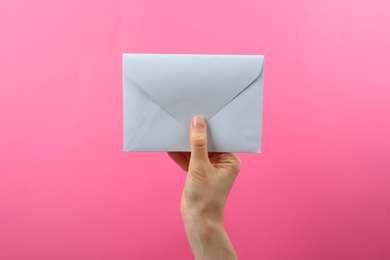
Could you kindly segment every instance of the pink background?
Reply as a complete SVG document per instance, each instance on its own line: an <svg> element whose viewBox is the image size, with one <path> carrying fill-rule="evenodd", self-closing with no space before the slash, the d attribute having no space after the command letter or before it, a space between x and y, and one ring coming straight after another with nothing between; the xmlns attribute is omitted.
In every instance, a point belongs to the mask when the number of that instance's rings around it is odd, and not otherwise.
<svg viewBox="0 0 390 260"><path fill-rule="evenodd" d="M169 53L266 54L265 69L263 151L261 155L241 155L243 167L234 187L226 211L226 226L240 259L355 259L390 259L390 4L389 0L265 1L167 1L1 0L0 8L0 259L192 259L192 254L186 239L179 212L179 202L185 175L164 153L122 153L122 71L121 56L122 52Z"/></svg>

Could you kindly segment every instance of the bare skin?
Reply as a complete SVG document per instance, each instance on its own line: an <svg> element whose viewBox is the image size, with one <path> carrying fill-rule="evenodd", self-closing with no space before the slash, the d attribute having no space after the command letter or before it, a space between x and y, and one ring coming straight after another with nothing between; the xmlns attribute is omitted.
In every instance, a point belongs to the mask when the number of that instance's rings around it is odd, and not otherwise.
<svg viewBox="0 0 390 260"><path fill-rule="evenodd" d="M168 154L180 168L187 172L185 184L181 199L181 213L188 239L193 252L196 259L238 259L234 249L226 232L223 223L224 210L228 196L240 169L241 163L237 155L233 153L208 153L207 148L207 125L203 117L197 116L192 120L190 134L191 152L169 152Z"/></svg>

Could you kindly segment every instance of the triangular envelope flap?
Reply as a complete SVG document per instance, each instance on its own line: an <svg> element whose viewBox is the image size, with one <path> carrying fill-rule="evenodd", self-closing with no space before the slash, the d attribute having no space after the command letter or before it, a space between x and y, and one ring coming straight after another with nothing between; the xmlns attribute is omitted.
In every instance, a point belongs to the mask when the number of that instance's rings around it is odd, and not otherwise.
<svg viewBox="0 0 390 260"><path fill-rule="evenodd" d="M124 67L126 75L130 77L160 105L181 123L184 127L189 127L191 118L196 115L202 115L207 120L226 105L257 78L261 72L263 64L263 56L247 55L188 55L166 54L124 54Z"/></svg>

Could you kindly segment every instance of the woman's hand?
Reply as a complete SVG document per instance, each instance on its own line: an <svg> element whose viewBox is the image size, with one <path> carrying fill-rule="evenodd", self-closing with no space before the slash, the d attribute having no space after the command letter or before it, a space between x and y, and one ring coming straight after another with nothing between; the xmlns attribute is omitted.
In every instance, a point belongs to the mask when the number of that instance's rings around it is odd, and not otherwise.
<svg viewBox="0 0 390 260"><path fill-rule="evenodd" d="M181 200L181 214L185 225L188 238L196 259L238 259L223 226L223 218L225 205L230 191L242 164L236 154L232 153L208 153L207 148L207 126L203 117L197 116L192 120L190 133L191 153L187 152L168 152L169 156L184 170L187 171L186 181Z"/></svg>

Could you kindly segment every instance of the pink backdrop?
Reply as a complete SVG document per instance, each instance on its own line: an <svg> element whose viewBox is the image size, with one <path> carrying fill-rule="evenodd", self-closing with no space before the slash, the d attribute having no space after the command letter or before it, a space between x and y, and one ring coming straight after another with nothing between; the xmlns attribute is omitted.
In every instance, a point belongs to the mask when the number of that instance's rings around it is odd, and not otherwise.
<svg viewBox="0 0 390 260"><path fill-rule="evenodd" d="M122 153L122 52L170 53L266 54L265 71L263 150L262 155L241 155L243 167L232 193L226 211L226 227L241 259L324 259L390 259L390 4L389 0L265 1L179 1L172 1L1 0L0 8L0 259L192 259L192 254L186 239L179 212L179 202L185 176L164 153Z"/></svg>

